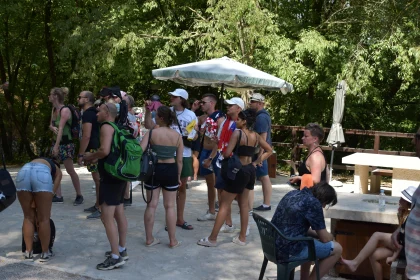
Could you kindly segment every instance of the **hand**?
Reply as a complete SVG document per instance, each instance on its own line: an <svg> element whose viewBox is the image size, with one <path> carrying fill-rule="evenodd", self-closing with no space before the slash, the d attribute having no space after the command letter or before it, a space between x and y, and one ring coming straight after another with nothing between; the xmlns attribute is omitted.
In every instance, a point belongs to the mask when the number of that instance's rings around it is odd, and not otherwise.
<svg viewBox="0 0 420 280"><path fill-rule="evenodd" d="M87 152L83 155L83 160L87 163L92 162L93 160L93 153Z"/></svg>
<svg viewBox="0 0 420 280"><path fill-rule="evenodd" d="M82 166L83 166L83 157L79 157L78 160L77 159L79 165Z"/></svg>
<svg viewBox="0 0 420 280"><path fill-rule="evenodd" d="M386 260L387 265L391 265L394 260L394 258L392 257L387 257Z"/></svg>
<svg viewBox="0 0 420 280"><path fill-rule="evenodd" d="M178 180L179 186L183 185L182 184L181 179L179 177Z"/></svg>
<svg viewBox="0 0 420 280"><path fill-rule="evenodd" d="M59 149L58 146L55 145L53 148L52 155L55 157L57 157L59 153Z"/></svg>
<svg viewBox="0 0 420 280"><path fill-rule="evenodd" d="M399 249L403 247L399 244L399 232L400 228L399 228L395 231L394 231L391 237L391 242L394 246L394 247Z"/></svg>
<svg viewBox="0 0 420 280"><path fill-rule="evenodd" d="M290 183L294 184L299 183L300 179L301 181L301 176L296 176L289 179L289 181Z"/></svg>
<svg viewBox="0 0 420 280"><path fill-rule="evenodd" d="M152 101L151 100L146 100L145 103L146 110L148 110L148 105L149 107L152 103Z"/></svg>
<svg viewBox="0 0 420 280"><path fill-rule="evenodd" d="M191 110L194 111L198 110L200 108L201 104L200 105L201 101L200 100L196 100L191 106Z"/></svg>
<svg viewBox="0 0 420 280"><path fill-rule="evenodd" d="M203 167L207 169L209 168L211 164L211 160L208 158L204 160L203 161Z"/></svg>

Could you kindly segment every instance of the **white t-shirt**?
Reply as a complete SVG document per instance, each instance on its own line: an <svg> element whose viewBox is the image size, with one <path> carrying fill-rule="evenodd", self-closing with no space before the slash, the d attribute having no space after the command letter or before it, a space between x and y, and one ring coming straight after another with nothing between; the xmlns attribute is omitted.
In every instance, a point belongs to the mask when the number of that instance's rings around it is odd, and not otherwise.
<svg viewBox="0 0 420 280"><path fill-rule="evenodd" d="M198 120L195 114L195 113L188 109L184 109L183 111L175 111L179 124L182 130L182 134L179 130L178 124L176 123L172 124L170 127L175 130L183 136L188 136L188 131L187 133L186 127L194 120L195 120L197 125L198 121ZM184 157L191 157L192 153L191 148L185 147L184 145L183 156ZM169 108L173 111L173 107Z"/></svg>

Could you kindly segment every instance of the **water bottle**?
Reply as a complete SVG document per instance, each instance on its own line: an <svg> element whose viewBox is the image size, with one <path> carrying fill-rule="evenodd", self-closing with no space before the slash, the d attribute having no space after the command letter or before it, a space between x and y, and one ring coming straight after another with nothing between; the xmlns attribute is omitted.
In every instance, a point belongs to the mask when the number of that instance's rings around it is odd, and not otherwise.
<svg viewBox="0 0 420 280"><path fill-rule="evenodd" d="M379 199L379 211L385 211L386 200L384 190L380 190Z"/></svg>

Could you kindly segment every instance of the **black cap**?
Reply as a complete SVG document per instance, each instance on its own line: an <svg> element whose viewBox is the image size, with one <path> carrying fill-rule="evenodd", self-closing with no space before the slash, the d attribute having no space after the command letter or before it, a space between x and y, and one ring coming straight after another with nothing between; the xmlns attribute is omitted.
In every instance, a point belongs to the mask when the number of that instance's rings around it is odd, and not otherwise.
<svg viewBox="0 0 420 280"><path fill-rule="evenodd" d="M160 101L160 97L157 95L153 95L150 100L153 101Z"/></svg>
<svg viewBox="0 0 420 280"><path fill-rule="evenodd" d="M113 87L105 87L101 90L99 94L103 97L110 96L114 95L120 97L122 100L119 86L115 86Z"/></svg>

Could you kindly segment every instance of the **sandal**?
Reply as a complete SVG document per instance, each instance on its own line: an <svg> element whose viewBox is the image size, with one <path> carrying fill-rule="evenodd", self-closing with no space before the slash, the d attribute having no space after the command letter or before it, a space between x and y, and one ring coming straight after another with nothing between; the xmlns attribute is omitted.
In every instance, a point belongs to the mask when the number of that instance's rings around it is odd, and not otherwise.
<svg viewBox="0 0 420 280"><path fill-rule="evenodd" d="M203 238L198 241L197 244L198 245L206 247L216 247L217 245L217 243L213 243L208 240L208 237L204 238Z"/></svg>
<svg viewBox="0 0 420 280"><path fill-rule="evenodd" d="M160 240L158 238L154 238L153 242L149 244L145 244L146 247L151 247L155 245L160 244Z"/></svg>
<svg viewBox="0 0 420 280"><path fill-rule="evenodd" d="M185 222L181 225L176 224L177 227L181 227L182 229L189 230L193 230L194 228L186 222Z"/></svg>
<svg viewBox="0 0 420 280"><path fill-rule="evenodd" d="M239 236L235 237L232 239L232 242L236 244L241 246L245 246L246 244L246 242L241 241L239 238Z"/></svg>
<svg viewBox="0 0 420 280"><path fill-rule="evenodd" d="M173 246L169 246L171 250L172 249L173 249L180 246L182 243L182 241L178 241L177 244L176 244Z"/></svg>

